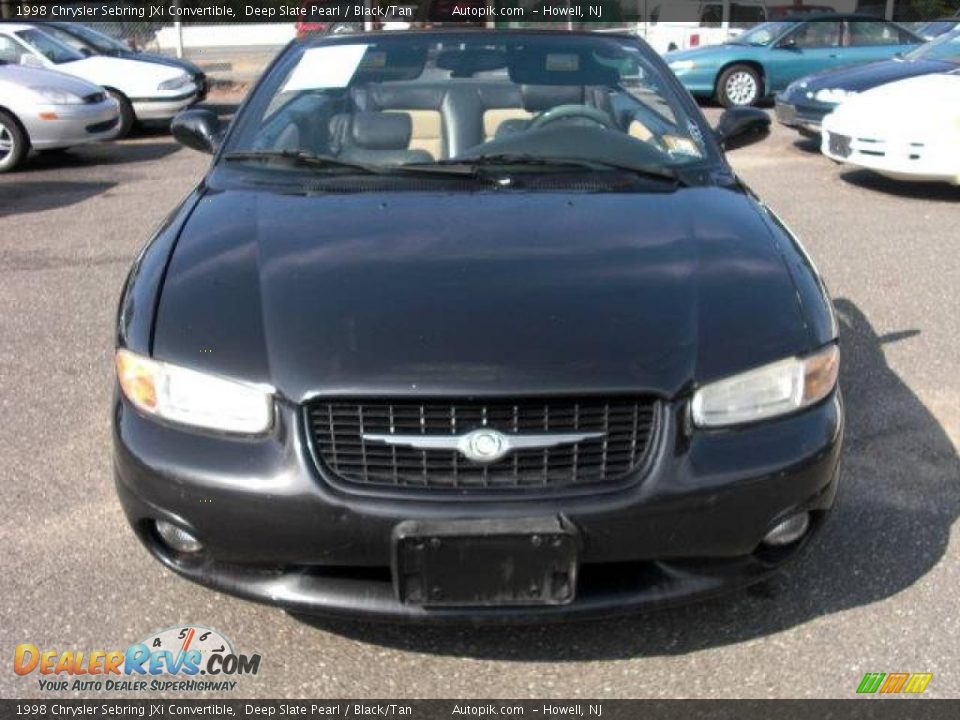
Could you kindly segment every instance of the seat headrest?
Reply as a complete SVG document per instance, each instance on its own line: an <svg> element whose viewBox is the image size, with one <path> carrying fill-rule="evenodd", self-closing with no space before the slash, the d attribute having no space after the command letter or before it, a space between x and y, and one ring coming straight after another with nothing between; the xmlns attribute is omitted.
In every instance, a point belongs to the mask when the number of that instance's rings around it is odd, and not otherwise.
<svg viewBox="0 0 960 720"><path fill-rule="evenodd" d="M412 134L412 121L409 115L401 112L395 113L386 113L365 111L354 113L351 131L352 142L357 146L368 149L381 150L406 149L410 142Z"/></svg>
<svg viewBox="0 0 960 720"><path fill-rule="evenodd" d="M576 104L584 104L584 88L580 86L522 85L521 90L522 105L525 110L532 113L542 112L559 105Z"/></svg>

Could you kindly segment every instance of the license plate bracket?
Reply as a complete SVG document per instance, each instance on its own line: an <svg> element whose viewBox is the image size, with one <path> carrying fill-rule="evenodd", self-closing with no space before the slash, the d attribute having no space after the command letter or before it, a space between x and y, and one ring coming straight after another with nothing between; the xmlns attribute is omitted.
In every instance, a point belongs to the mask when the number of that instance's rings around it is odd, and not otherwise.
<svg viewBox="0 0 960 720"><path fill-rule="evenodd" d="M399 524L394 533L393 577L399 602L428 607L470 607L560 605L569 604L575 598L578 566L579 540L576 530L558 517L498 520L410 521Z"/></svg>
<svg viewBox="0 0 960 720"><path fill-rule="evenodd" d="M797 112L794 106L778 103L775 106L775 113L778 121L784 124L794 124L797 119Z"/></svg>
<svg viewBox="0 0 960 720"><path fill-rule="evenodd" d="M851 137L846 135L830 133L829 138L829 148L832 153L837 156L846 158L852 153L851 142Z"/></svg>

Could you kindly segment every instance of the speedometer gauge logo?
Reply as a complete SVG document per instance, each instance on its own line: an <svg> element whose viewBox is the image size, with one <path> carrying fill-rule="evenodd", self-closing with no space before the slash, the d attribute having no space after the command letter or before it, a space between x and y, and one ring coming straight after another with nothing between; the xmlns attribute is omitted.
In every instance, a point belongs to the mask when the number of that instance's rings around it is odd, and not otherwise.
<svg viewBox="0 0 960 720"><path fill-rule="evenodd" d="M186 653L190 651L199 651L203 657L207 658L214 654L229 655L234 655L233 646L229 639L215 629L199 625L191 625L169 628L152 634L141 640L140 644L147 646L151 652L162 651L169 651L175 655L179 653Z"/></svg>

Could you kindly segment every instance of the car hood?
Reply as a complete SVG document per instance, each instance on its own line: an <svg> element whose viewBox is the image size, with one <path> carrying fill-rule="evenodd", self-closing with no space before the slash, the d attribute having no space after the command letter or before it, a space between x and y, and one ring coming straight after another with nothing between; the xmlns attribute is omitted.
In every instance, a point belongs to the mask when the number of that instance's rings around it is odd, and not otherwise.
<svg viewBox="0 0 960 720"><path fill-rule="evenodd" d="M152 53L129 50L118 50L109 53L109 57L115 57L124 59L163 65L181 69L192 75L198 74L202 72L200 68L195 64L189 61L156 53Z"/></svg>
<svg viewBox="0 0 960 720"><path fill-rule="evenodd" d="M98 86L71 75L53 70L19 65L7 64L9 65L0 65L0 81L6 81L25 88L32 87L51 87L78 95L82 97L103 90Z"/></svg>
<svg viewBox="0 0 960 720"><path fill-rule="evenodd" d="M797 84L813 91L830 88L835 88L849 91L860 92L891 82L911 77L947 71L957 67L953 64L938 60L921 60L912 61L896 60L886 60L860 65L832 70L810 76L802 80Z"/></svg>
<svg viewBox="0 0 960 720"><path fill-rule="evenodd" d="M117 88L128 93L127 88L143 86L153 89L161 82L177 77L183 73L183 69L162 64L102 55L93 55L82 59L58 65L58 69L98 84Z"/></svg>
<svg viewBox="0 0 960 720"><path fill-rule="evenodd" d="M319 394L500 394L580 392L652 392L671 397L700 382L812 349L812 337L803 321L798 296L770 226L743 192L715 187L682 189L671 193L367 193L302 196L238 190L211 191L201 198L184 226L169 265L155 319L153 353L157 358L231 377L271 384L295 402Z"/></svg>
<svg viewBox="0 0 960 720"><path fill-rule="evenodd" d="M846 100L834 113L836 121L862 123L863 128L879 128L896 129L900 132L919 133L926 131L954 131L956 110L960 105L960 72L947 74L930 74L898 81L877 87Z"/></svg>
<svg viewBox="0 0 960 720"><path fill-rule="evenodd" d="M718 44L668 52L664 54L664 59L668 64L680 60L691 60L705 62L714 61L718 62L734 55L746 57L752 54L757 48L752 46L724 44Z"/></svg>

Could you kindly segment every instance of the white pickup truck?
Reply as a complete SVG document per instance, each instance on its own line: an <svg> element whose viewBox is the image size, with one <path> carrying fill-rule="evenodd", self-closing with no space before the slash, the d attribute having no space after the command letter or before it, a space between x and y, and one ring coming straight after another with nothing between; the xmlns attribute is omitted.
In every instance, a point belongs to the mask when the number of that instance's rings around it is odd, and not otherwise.
<svg viewBox="0 0 960 720"><path fill-rule="evenodd" d="M834 11L843 6L856 4L854 0L820 0L820 4L797 3L792 0L773 0L781 4L772 5L759 0L647 0L648 22L630 23L628 29L644 39L659 53L727 42L752 26L770 20L782 19L791 15Z"/></svg>

